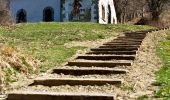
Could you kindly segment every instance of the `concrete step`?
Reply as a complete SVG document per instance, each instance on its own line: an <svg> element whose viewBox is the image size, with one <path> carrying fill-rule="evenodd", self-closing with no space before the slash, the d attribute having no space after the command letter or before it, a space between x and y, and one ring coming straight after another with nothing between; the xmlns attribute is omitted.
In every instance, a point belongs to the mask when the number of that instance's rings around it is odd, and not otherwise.
<svg viewBox="0 0 170 100"><path fill-rule="evenodd" d="M85 54L91 54L100 55L101 54L106 55L110 54L121 55L136 55L136 51L93 51L95 52L90 52Z"/></svg>
<svg viewBox="0 0 170 100"><path fill-rule="evenodd" d="M135 47L120 47L118 48L94 48L90 50L92 51L137 51L139 49Z"/></svg>
<svg viewBox="0 0 170 100"><path fill-rule="evenodd" d="M93 60L114 60L112 59L119 60L134 60L135 58L135 56L131 55L82 55L84 56L79 56L75 59L80 59Z"/></svg>
<svg viewBox="0 0 170 100"><path fill-rule="evenodd" d="M114 48L127 47L125 48L134 47L139 48L141 46L137 45L106 45L98 47L101 48Z"/></svg>
<svg viewBox="0 0 170 100"><path fill-rule="evenodd" d="M90 93L91 94L83 93L64 93L48 92L43 92L27 91L25 92L23 91L19 92L11 93L8 95L8 99L6 100L114 100L114 94L106 94Z"/></svg>
<svg viewBox="0 0 170 100"><path fill-rule="evenodd" d="M129 71L126 70L120 69L93 69L95 68L91 69L84 69L86 68L79 69L81 68L73 69L65 69L57 68L53 70L53 73L57 74L72 75L78 76L83 75L89 75L98 74L102 75L115 74L125 74Z"/></svg>
<svg viewBox="0 0 170 100"><path fill-rule="evenodd" d="M110 67L113 68L111 67L122 66L131 66L131 62L117 62L111 61L113 62L109 61L70 61L72 62L68 62L67 66L71 66L86 67L93 67L91 66L98 67Z"/></svg>
<svg viewBox="0 0 170 100"><path fill-rule="evenodd" d="M72 86L79 85L86 86L90 85L93 86L95 85L100 86L108 84L115 85L121 85L121 84L123 80L121 79L91 79L75 78L54 78L52 79L38 79L34 80L34 83L29 86L39 85L48 86L53 86L68 85Z"/></svg>

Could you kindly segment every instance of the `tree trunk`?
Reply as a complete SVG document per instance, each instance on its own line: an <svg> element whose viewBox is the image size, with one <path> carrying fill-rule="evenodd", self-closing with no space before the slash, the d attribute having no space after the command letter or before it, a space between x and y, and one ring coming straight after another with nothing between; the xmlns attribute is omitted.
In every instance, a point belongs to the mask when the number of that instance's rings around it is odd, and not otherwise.
<svg viewBox="0 0 170 100"><path fill-rule="evenodd" d="M159 12L152 12L152 20L154 21L158 21L160 19L160 15Z"/></svg>

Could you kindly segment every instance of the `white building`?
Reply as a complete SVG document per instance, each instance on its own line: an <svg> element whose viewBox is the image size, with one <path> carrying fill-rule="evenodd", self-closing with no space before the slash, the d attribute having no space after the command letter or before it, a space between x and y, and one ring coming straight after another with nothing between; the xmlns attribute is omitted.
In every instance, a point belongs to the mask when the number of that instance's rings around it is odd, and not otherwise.
<svg viewBox="0 0 170 100"><path fill-rule="evenodd" d="M101 24L113 23L117 23L116 15L114 5L113 0L9 0L10 2L10 4L9 5L12 18L16 23L25 22L39 22L43 21L48 22L54 21L58 22L63 21L79 21L90 22L88 21L103 23Z"/></svg>

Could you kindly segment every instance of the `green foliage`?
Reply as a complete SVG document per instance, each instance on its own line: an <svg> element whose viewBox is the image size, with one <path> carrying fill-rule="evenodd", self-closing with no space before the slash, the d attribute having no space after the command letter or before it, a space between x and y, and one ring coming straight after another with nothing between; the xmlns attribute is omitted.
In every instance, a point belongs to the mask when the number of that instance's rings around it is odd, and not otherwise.
<svg viewBox="0 0 170 100"><path fill-rule="evenodd" d="M31 23L19 24L12 28L0 27L0 40L6 43L7 44L16 46L18 48L27 54L31 55L40 60L41 62L41 66L40 70L42 71L46 71L48 69L57 65L59 65L66 61L72 56L76 53L76 51L80 49L84 49L86 47L81 47L67 48L63 45L66 43L73 41L79 41L94 40L107 38L116 35L115 33L128 31L132 31L143 30L152 28L153 27L145 26L137 26L125 24L125 25L120 24L118 25L102 25L95 23L82 23L74 22L60 23L54 22L56 23ZM29 66L24 60L23 58L23 63L24 63Z"/></svg>
<svg viewBox="0 0 170 100"><path fill-rule="evenodd" d="M18 72L15 68L14 70L14 67L10 67L10 68L5 69L5 81L10 83L11 82L16 82L17 80L17 78L13 76L15 76L19 73Z"/></svg>
<svg viewBox="0 0 170 100"><path fill-rule="evenodd" d="M159 56L164 64L164 66L156 73L157 77L157 81L156 84L161 86L161 89L156 93L156 97L167 99L170 98L170 41L168 40L164 40L166 41L162 41L157 49L157 52Z"/></svg>
<svg viewBox="0 0 170 100"><path fill-rule="evenodd" d="M148 100L148 96L146 95L145 95L138 97L137 100Z"/></svg>

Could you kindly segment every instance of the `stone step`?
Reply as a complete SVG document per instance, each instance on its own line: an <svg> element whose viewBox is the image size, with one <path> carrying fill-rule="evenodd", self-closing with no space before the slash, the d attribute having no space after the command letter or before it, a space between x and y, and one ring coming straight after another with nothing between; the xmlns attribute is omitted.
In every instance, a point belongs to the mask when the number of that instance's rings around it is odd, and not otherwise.
<svg viewBox="0 0 170 100"><path fill-rule="evenodd" d="M137 45L105 45L103 46L98 47L101 48L114 48L127 47L127 48L130 47L134 47L139 48L141 46Z"/></svg>
<svg viewBox="0 0 170 100"><path fill-rule="evenodd" d="M109 61L110 62L106 61L70 61L72 62L68 62L67 66L71 66L86 67L93 67L91 66L98 67L110 67L113 68L111 67L122 66L131 66L131 62L115 62L111 61L113 62Z"/></svg>
<svg viewBox="0 0 170 100"><path fill-rule="evenodd" d="M74 69L67 69L57 68L53 70L53 73L57 74L72 75L78 76L83 75L89 75L98 74L102 75L115 74L125 74L129 71L126 70L120 69L98 69L100 68L94 69L95 68L91 69L87 69L83 68L82 69L78 68Z"/></svg>
<svg viewBox="0 0 170 100"><path fill-rule="evenodd" d="M139 49L135 47L121 47L119 48L94 48L90 50L92 51L137 51Z"/></svg>
<svg viewBox="0 0 170 100"><path fill-rule="evenodd" d="M102 54L105 55L109 54L122 55L136 55L136 51L93 51L95 52L90 52L85 54L93 54L98 55Z"/></svg>
<svg viewBox="0 0 170 100"><path fill-rule="evenodd" d="M108 84L115 85L121 85L121 84L123 80L121 79L92 79L76 78L53 78L51 79L38 79L34 80L33 84L29 85L31 86L38 85L48 86L52 87L50 86L55 86L68 85L73 86L77 85L88 86L88 85L93 86L95 85L100 86Z"/></svg>
<svg viewBox="0 0 170 100"><path fill-rule="evenodd" d="M22 92L11 93L8 95L8 99L6 100L114 100L114 94L106 94L90 93L91 94L83 93L65 93L67 92L63 93L49 92L41 92L29 91L23 92L25 91L20 91Z"/></svg>
<svg viewBox="0 0 170 100"><path fill-rule="evenodd" d="M114 60L112 59L119 60L134 60L135 58L135 56L131 55L82 55L84 56L79 56L75 59L80 59L93 60Z"/></svg>

